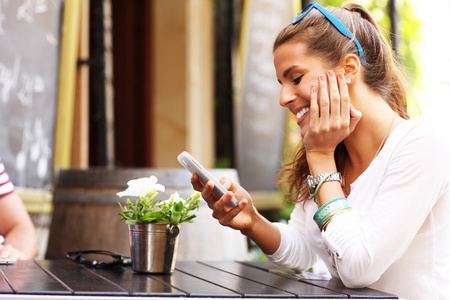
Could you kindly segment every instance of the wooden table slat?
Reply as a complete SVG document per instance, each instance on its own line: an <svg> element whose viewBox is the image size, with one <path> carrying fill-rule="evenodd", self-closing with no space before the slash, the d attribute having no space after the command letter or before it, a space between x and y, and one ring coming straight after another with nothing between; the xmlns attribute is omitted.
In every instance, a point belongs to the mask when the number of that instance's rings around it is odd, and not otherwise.
<svg viewBox="0 0 450 300"><path fill-rule="evenodd" d="M271 298L275 297L280 298L295 298L294 294L285 292L281 290L250 280L243 278L237 276L197 262L186 262L177 262L176 269L185 273L190 274L199 278L216 284L236 292L240 294L244 297L255 298L253 297L266 298Z"/></svg>
<svg viewBox="0 0 450 300"><path fill-rule="evenodd" d="M107 295L124 296L129 295L127 291L119 286L97 275L92 271L82 265L63 259L59 259L55 260L51 260L39 261L38 263L58 278L74 291L74 295Z"/></svg>
<svg viewBox="0 0 450 300"><path fill-rule="evenodd" d="M398 299L397 296L380 291L369 288L353 289L346 288L342 282L338 279L322 280L313 279L309 279L306 277L299 277L294 274L292 270L278 266L270 262L240 262L240 263L269 272L272 272L282 274L285 276L295 278L301 282L335 291L338 291L345 294L350 298L359 299L364 299L368 298L373 299Z"/></svg>
<svg viewBox="0 0 450 300"><path fill-rule="evenodd" d="M310 298L317 298L317 295L321 295L321 298L349 298L346 294L305 283L272 273L256 268L250 266L252 265L247 265L236 262L205 262L203 263L226 272L229 272L237 276L244 278L249 278L255 281L289 293L295 294L297 297Z"/></svg>
<svg viewBox="0 0 450 300"><path fill-rule="evenodd" d="M13 293L12 289L11 288L7 282L4 277L5 275L3 273L1 267L0 270L0 294L8 294Z"/></svg>
<svg viewBox="0 0 450 300"><path fill-rule="evenodd" d="M177 270L175 270L172 275L152 275L152 277L165 283L169 285L173 286L186 292L189 297L202 297L239 298L241 295L230 290L195 277Z"/></svg>
<svg viewBox="0 0 450 300"><path fill-rule="evenodd" d="M94 271L99 274L124 288L130 295L137 296L164 296L185 297L187 293L176 289L155 279L148 275L134 272L130 267L114 267L113 269L95 269ZM115 271L111 272L111 270Z"/></svg>
<svg viewBox="0 0 450 300"><path fill-rule="evenodd" d="M368 299L366 298L375 299L398 299L397 296L380 291L369 288L352 289L346 288L342 282L338 279L323 280L307 279L301 279L300 281L329 289L335 290L339 290L343 293L348 294L349 298L358 299Z"/></svg>
<svg viewBox="0 0 450 300"><path fill-rule="evenodd" d="M1 266L2 271L8 279L12 286L14 293L23 294L67 294L71 295L71 291L69 290L54 278L41 269L33 260L19 260L13 265Z"/></svg>

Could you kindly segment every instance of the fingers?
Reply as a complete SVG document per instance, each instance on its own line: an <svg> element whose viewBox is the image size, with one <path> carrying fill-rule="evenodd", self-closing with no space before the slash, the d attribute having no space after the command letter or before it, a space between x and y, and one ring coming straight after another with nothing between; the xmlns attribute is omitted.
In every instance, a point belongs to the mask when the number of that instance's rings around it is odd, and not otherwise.
<svg viewBox="0 0 450 300"><path fill-rule="evenodd" d="M348 85L345 79L345 78L344 74L340 73L338 76L338 83L340 98L340 116L344 125L348 126L350 122L350 106L351 106L349 94L348 89Z"/></svg>
<svg viewBox="0 0 450 300"><path fill-rule="evenodd" d="M234 209L235 208L230 209L226 204L230 202L234 195L231 191L229 191L223 195L219 200L215 202L212 208L213 208L213 217L217 219L221 219L222 216L226 214L230 211ZM239 207L239 206L240 205L236 206Z"/></svg>
<svg viewBox="0 0 450 300"><path fill-rule="evenodd" d="M208 181L205 185L201 193L202 198L207 202L208 206L212 209L217 199L213 194L214 184L212 181Z"/></svg>
<svg viewBox="0 0 450 300"><path fill-rule="evenodd" d="M20 258L20 254L19 250L8 244L2 244L4 245L0 245L0 258L18 259Z"/></svg>
<svg viewBox="0 0 450 300"><path fill-rule="evenodd" d="M230 225L233 220L246 206L248 202L248 200L247 199L243 199L238 205L230 210L225 214L224 214L217 218L220 224L224 226L230 226Z"/></svg>
<svg viewBox="0 0 450 300"><path fill-rule="evenodd" d="M230 179L228 177L222 176L220 179L221 184L228 190L230 190L232 183Z"/></svg>
<svg viewBox="0 0 450 300"><path fill-rule="evenodd" d="M247 228L252 224L249 221L248 213L239 214L246 208L251 212L253 207L252 205L251 196L238 184L234 182L227 177L222 177L220 180L221 183L228 191L219 199L213 194L214 182L209 181L203 186L199 181L198 174L194 174L191 178L191 183L194 188L201 193L202 197L205 201L210 209L212 209L212 216L219 221L220 224L226 226L239 230ZM231 208L227 204L234 198L241 199L235 207Z"/></svg>
<svg viewBox="0 0 450 300"><path fill-rule="evenodd" d="M317 132L319 128L327 130L330 128L330 122L336 122L340 117L340 97L336 79L334 72L330 70L326 75L322 73L319 77L319 87L313 87L311 91L310 114L310 127L313 131Z"/></svg>
<svg viewBox="0 0 450 300"><path fill-rule="evenodd" d="M331 70L324 74L319 75L319 88L313 87L311 90L310 117L310 127L327 131L330 129L337 129L341 127L348 127L350 122L350 98L348 90L348 86L342 73L337 76L335 75L334 71Z"/></svg>
<svg viewBox="0 0 450 300"><path fill-rule="evenodd" d="M309 126L311 131L316 132L318 132L317 131L319 127L319 116L318 95L318 88L316 87L312 87L311 91L310 112L309 111L310 117L310 122Z"/></svg>
<svg viewBox="0 0 450 300"><path fill-rule="evenodd" d="M319 107L320 125L327 124L328 124L329 120L329 115L330 105L328 93L327 80L326 76L322 73L319 77Z"/></svg>
<svg viewBox="0 0 450 300"><path fill-rule="evenodd" d="M191 178L191 184L196 191L202 192L203 188L203 186L200 182L199 179L198 174L194 173Z"/></svg>
<svg viewBox="0 0 450 300"><path fill-rule="evenodd" d="M342 100L338 86L337 78L336 77L334 72L330 70L328 73L329 92L330 112L330 118L331 126L339 126L340 121L341 117L341 100Z"/></svg>
<svg viewBox="0 0 450 300"><path fill-rule="evenodd" d="M191 183L194 189L200 192L203 199L207 202L209 207L213 208L214 204L219 201L217 194L217 189L215 194L214 191L215 185L213 181L208 181L204 186L199 180L198 174L194 173L191 178ZM233 183L230 179L226 177L222 177L221 180L221 184L228 190L232 187ZM225 200L220 200L222 201L226 204L231 201Z"/></svg>

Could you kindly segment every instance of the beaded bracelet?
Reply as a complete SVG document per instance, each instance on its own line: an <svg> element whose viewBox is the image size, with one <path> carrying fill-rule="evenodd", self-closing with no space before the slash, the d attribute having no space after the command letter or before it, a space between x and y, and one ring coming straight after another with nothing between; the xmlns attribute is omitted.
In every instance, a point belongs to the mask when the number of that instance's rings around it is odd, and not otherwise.
<svg viewBox="0 0 450 300"><path fill-rule="evenodd" d="M321 231L326 227L333 217L337 215L346 211L351 210L351 206L348 203L347 199L344 197L340 197L332 200L326 203L319 208L314 215L313 218L316 223Z"/></svg>
<svg viewBox="0 0 450 300"><path fill-rule="evenodd" d="M315 203L317 203L316 199L317 193L322 184L333 174L338 173L337 171L333 171L329 173L324 176L323 178L318 184L315 190L314 194L314 198L313 198Z"/></svg>

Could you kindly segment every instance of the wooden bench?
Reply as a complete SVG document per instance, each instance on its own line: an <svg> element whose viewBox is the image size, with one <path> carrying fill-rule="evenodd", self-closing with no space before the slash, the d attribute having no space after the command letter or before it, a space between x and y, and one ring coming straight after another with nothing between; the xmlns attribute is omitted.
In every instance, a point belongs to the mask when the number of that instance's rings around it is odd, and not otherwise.
<svg viewBox="0 0 450 300"><path fill-rule="evenodd" d="M178 192L181 197L190 196L193 191L190 182L190 173L183 169L169 169L127 168L121 169L92 168L88 169L79 169L57 170L55 175L52 218L47 249L46 258L64 258L67 252L81 250L109 250L126 255L130 254L128 232L128 228L124 221L120 221L118 201L125 204L127 197L119 197L115 194L126 189L128 180L154 175L158 178L158 182L166 186L166 191L159 194L157 199L168 199L171 193ZM206 203L202 201L193 223L182 224L178 251L177 260L194 260L198 259L209 260L222 260L247 259L247 239L237 231L221 226L211 215L211 210L207 207ZM223 175L227 176L238 182L237 170L231 169L210 169L211 173L218 178Z"/></svg>

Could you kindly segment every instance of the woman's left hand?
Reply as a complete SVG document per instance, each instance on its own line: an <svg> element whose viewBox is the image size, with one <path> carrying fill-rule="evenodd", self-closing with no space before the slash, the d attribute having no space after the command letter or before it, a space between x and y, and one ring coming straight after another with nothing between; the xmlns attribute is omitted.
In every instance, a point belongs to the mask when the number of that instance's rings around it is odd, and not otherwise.
<svg viewBox="0 0 450 300"><path fill-rule="evenodd" d="M361 118L362 114L354 108L350 102L348 87L343 74L336 77L333 71L328 71L326 76L323 74L319 76L319 87L313 87L311 92L310 117L309 128L303 140L305 148L307 152L317 152L323 154L333 154L338 144L352 133Z"/></svg>
<svg viewBox="0 0 450 300"><path fill-rule="evenodd" d="M22 257L21 253L20 251L9 244L0 244L0 258L4 259L8 258L9 259L21 259Z"/></svg>

